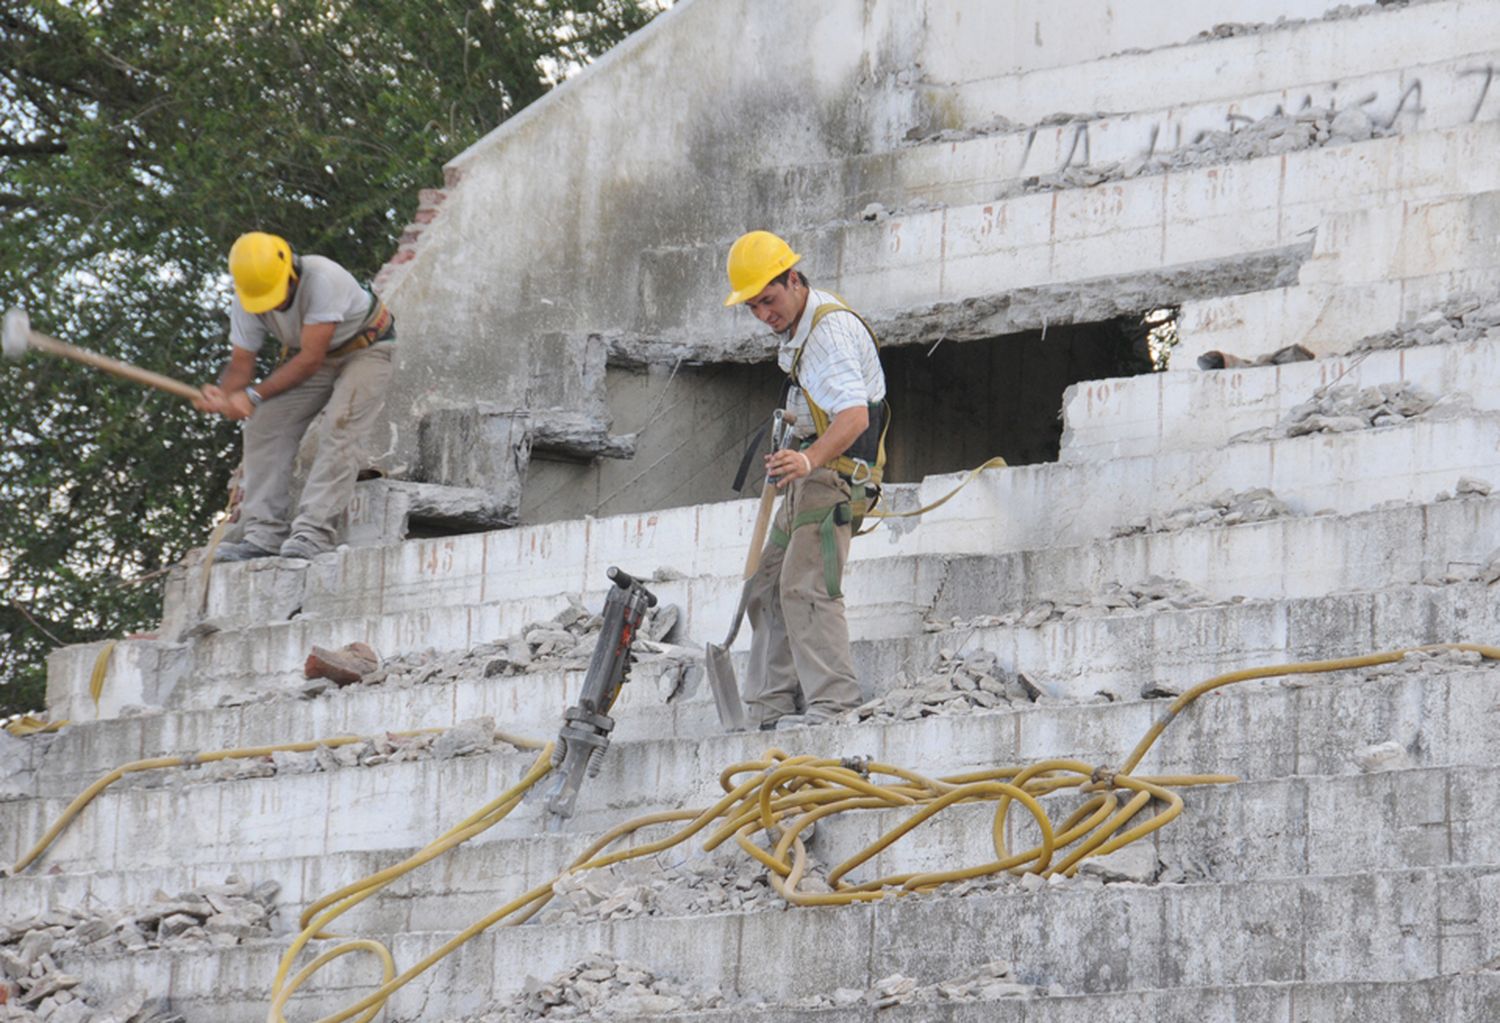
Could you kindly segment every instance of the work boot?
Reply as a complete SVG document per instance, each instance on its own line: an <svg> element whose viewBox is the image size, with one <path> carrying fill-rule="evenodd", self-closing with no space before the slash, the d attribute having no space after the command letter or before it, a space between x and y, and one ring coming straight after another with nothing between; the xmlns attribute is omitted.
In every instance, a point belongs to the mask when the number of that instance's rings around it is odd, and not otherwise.
<svg viewBox="0 0 1500 1023"><path fill-rule="evenodd" d="M774 723L774 730L786 729L798 727L810 727L828 724L841 720L846 712L831 712L825 709L815 708L804 713L784 715Z"/></svg>
<svg viewBox="0 0 1500 1023"><path fill-rule="evenodd" d="M238 562L276 556L277 552L273 549L265 549L247 539L233 542L221 543L216 549L214 555L214 562Z"/></svg>
<svg viewBox="0 0 1500 1023"><path fill-rule="evenodd" d="M333 548L310 537L294 535L282 543L279 553L281 557L309 560Z"/></svg>

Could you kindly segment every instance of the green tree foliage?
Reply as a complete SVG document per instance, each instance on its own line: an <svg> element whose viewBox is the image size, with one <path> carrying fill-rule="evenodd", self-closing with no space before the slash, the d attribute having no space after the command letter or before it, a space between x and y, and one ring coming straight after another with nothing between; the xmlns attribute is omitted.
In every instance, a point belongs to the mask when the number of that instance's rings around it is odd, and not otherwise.
<svg viewBox="0 0 1500 1023"><path fill-rule="evenodd" d="M37 330L194 383L212 379L226 354L226 253L234 237L251 228L281 233L301 250L329 255L368 280L392 253L421 187L439 185L443 162L649 19L658 0L101 0L0 0L0 305L23 304ZM204 540L238 453L235 427L197 414L181 401L33 353L23 364L0 369L0 716L39 707L47 650L149 627L159 614L159 572Z"/></svg>

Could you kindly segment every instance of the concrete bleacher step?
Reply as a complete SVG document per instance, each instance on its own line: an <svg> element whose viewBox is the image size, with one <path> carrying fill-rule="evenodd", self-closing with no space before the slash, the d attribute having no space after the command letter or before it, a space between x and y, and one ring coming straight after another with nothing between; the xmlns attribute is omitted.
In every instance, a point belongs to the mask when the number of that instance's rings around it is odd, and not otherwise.
<svg viewBox="0 0 1500 1023"><path fill-rule="evenodd" d="M875 222L838 220L800 232L799 252L840 268L833 286L876 320L940 303L996 294L998 281L1010 292L1037 287L1060 290L1088 282L1108 282L1176 266L1199 265L1280 251L1305 243L1333 217L1368 209L1398 208L1500 189L1500 171L1483 157L1494 148L1500 124L1490 120L1242 161L1109 182L1099 187L1070 189L936 208L914 208ZM723 241L715 239L658 253L642 263L643 286L670 296L665 281L703 278L721 262ZM657 314L686 333L723 334L725 323L695 306L664 307Z"/></svg>
<svg viewBox="0 0 1500 1023"><path fill-rule="evenodd" d="M1459 409L1356 432L1241 442L1232 459L1184 449L1113 459L1104 464L1048 463L988 471L942 507L909 524L898 521L854 546L850 562L939 554L992 554L1081 544L1224 492L1269 487L1297 513L1357 514L1387 502L1426 503L1464 477L1498 471L1494 440L1500 418L1491 412ZM306 575L299 619L369 617L471 606L478 625L494 637L502 607L512 609L506 625L564 604L568 593L595 600L604 592L605 567L616 563L641 574L665 570L677 578L653 586L663 601L679 604L691 622L703 603L696 588L703 579L715 580L714 612L729 619L753 516L753 502L745 501L652 513L647 531L636 530L648 517L628 516L342 551ZM962 477L958 473L934 476L891 495L895 511L944 496ZM230 582L241 577L253 586L254 570L240 564L220 567Z"/></svg>
<svg viewBox="0 0 1500 1023"><path fill-rule="evenodd" d="M1054 67L944 83L936 71L922 91L958 125L979 124L999 113L1022 123L1033 123L1061 111L1127 112L1201 103L1212 98L1228 104L1279 92L1293 109L1305 93L1325 82L1344 83L1378 71L1417 76L1426 65L1443 63L1458 53L1484 55L1500 48L1500 33L1490 8L1483 0L1456 0L1354 18L1322 18L1271 30L1271 39L1261 33L1202 37L1093 59L1085 76L1075 67ZM1357 105L1369 89L1358 86L1339 93L1345 105ZM1465 92L1467 117L1480 85L1473 81ZM1162 60L1172 61L1172 75L1160 74ZM1431 97L1441 103L1435 87Z"/></svg>
<svg viewBox="0 0 1500 1023"><path fill-rule="evenodd" d="M1373 201L1369 206L1330 215L1319 226L1312 256L1301 265L1296 286L1185 301L1179 313L1178 342L1171 353L1170 368L1193 370L1200 355L1213 349L1252 361L1296 342L1319 355L1344 352L1361 339L1418 319L1464 294L1493 297L1500 293L1500 242L1492 232L1471 230L1473 223L1491 221L1500 209L1500 196L1489 183L1475 181L1471 188L1459 183L1456 195L1427 196L1417 201ZM1448 159L1465 160L1470 156L1461 145L1447 154Z"/></svg>
<svg viewBox="0 0 1500 1023"><path fill-rule="evenodd" d="M497 750L488 754L224 781L197 781L192 770L172 769L118 784L100 795L49 850L47 864L69 869L221 862L411 847L433 838L435 822L461 820L519 778L536 754ZM1377 676L1354 684L1262 683L1207 697L1166 731L1142 769L1155 772L1232 773L1249 779L1358 772L1358 753L1368 745L1394 741L1416 765L1437 766L1465 761L1464 751L1493 745L1500 723L1492 713L1494 669L1434 660L1417 671ZM1168 705L1165 701L1131 701L1117 704L1049 705L885 723L869 722L776 732L617 741L609 750L603 782L584 786L570 831L584 831L659 809L707 803L716 797L718 771L732 763L757 759L770 747L833 756L864 755L934 775L971 767L1073 755L1106 766L1120 763ZM0 862L13 862L31 847L74 794L101 772L67 768L76 751L65 746L35 779L36 795L0 802ZM537 805L528 802L494 831L497 838L529 834L538 826ZM1299 724L1340 721L1338 733ZM178 821L169 837L153 822L165 819Z"/></svg>
<svg viewBox="0 0 1500 1023"><path fill-rule="evenodd" d="M642 917L576 925L493 928L395 994L386 1011L394 1018L454 1018L519 994L528 975L551 976L600 948L663 973L690 963L694 982L779 1001L825 993L835 986L866 988L895 971L931 984L997 958L1010 960L1018 980L1083 994L1173 987L1189 975L1201 986L1278 982L1416 981L1482 967L1494 951L1500 925L1483 915L1500 884L1493 867L1406 869L1232 884L1130 885L906 899L834 909L716 914L677 918ZM265 989L284 943L262 939L229 949L91 957L91 981L106 990L126 986L138 970L172 966L174 1008L191 1017L209 1012L227 1023L264 1013ZM347 1004L369 989L371 964L347 958L330 963L303 991L301 1012L322 1014ZM447 930L391 934L389 944L398 964L413 963L452 934ZM797 968L777 968L773 949L795 949Z"/></svg>
<svg viewBox="0 0 1500 1023"><path fill-rule="evenodd" d="M1320 66L1313 76L1229 99L1191 95L1176 103L1154 91L1146 96L1115 95L1105 108L1070 102L1063 96L1047 96L1048 109L1037 124L1011 109L999 109L1008 119L1006 128L980 127L994 122L994 112L984 113L960 99L962 113L948 109L928 140L858 156L799 166L788 189L786 169L761 172L762 187L783 189L787 197L778 214L798 224L850 219L876 203L893 215L924 205L968 206L1021 194L1028 178L1061 173L1067 168L1098 167L1154 159L1169 163L1191 148L1197 165L1230 164L1242 159L1225 142L1217 157L1199 141L1205 133L1230 133L1259 118L1313 112L1333 118L1340 109L1356 104L1384 131L1449 129L1470 122L1474 103L1474 56L1445 56L1417 67L1404 60L1400 70L1374 65L1348 76L1330 75ZM1396 114L1411 75L1419 75L1430 98L1422 107L1420 120ZM963 91L966 86L919 85L927 96ZM1474 53L1492 59L1500 42L1476 40ZM1247 45L1222 39L1203 42L1205 56L1216 47ZM1375 24L1355 23L1356 31L1381 27Z"/></svg>
<svg viewBox="0 0 1500 1023"><path fill-rule="evenodd" d="M1385 771L1368 775L1311 775L1179 789L1187 805L1183 814L1137 847L1155 860L1220 884L1353 872L1500 863L1500 835L1486 825L1500 806L1500 771L1492 767L1449 766ZM298 914L315 899L402 860L415 848L373 851L359 850L295 857L175 863L154 868L128 864L48 874L48 861L6 882L6 913L21 918L59 908L143 906L160 891L181 892L236 874L254 883L273 879L279 884L277 933L295 932ZM394 883L343 923L383 933L435 930L473 919L562 873L595 835L570 833L526 835L507 839L482 836ZM853 879L986 863L994 858L991 830L993 806L956 806L948 810L856 872ZM819 824L810 850L825 866L840 862L903 820L910 811L892 810L843 815ZM1008 842L1011 849L1029 848L1034 843L1034 828L1024 810L1014 808ZM658 870L702 856L702 835L654 859ZM1053 797L1045 802L1056 819L1077 797ZM451 821L431 824L434 836Z"/></svg>
<svg viewBox="0 0 1500 1023"><path fill-rule="evenodd" d="M851 560L846 579L851 635L855 640L915 634L930 620L945 621L957 615L1021 613L1046 600L1062 608L1087 602L1109 587L1144 586L1154 578L1188 582L1210 601L1311 597L1319 594L1413 584L1485 567L1500 529L1500 499L1468 495L1463 500L1386 508L1348 516L1301 516L1146 533L1066 547L997 555L903 556ZM513 637L564 597L538 601L406 612L374 618L309 619L220 632L182 645L129 640L114 650L99 716L110 717L135 694L145 695L149 678L170 707L207 707L248 694L292 689L301 684L304 660L314 645L332 649L358 640L393 658L431 650L445 655ZM674 582L658 587L665 601L693 610L679 622L675 643L692 648L730 619L739 588L737 579L709 578ZM54 713L84 722L96 717L88 685L102 645L68 647L51 659ZM554 669L530 687L553 702L571 698L577 681L557 687ZM536 720L528 710L514 706L520 721ZM650 679L655 666L648 662L641 674ZM525 680L496 685L529 686Z"/></svg>
<svg viewBox="0 0 1500 1023"><path fill-rule="evenodd" d="M1024 673L1051 701L1133 699L1152 687L1179 691L1210 676L1247 667L1348 656L1433 643L1492 642L1500 632L1500 616L1487 585L1478 581L1167 609L1085 609L1076 617L1056 618L1035 626L990 624L982 617L974 625L854 643L856 667L868 696L880 696L914 678L929 676L950 659L988 652L1007 671ZM501 730L544 739L556 734L562 712L582 690L583 670L541 672L484 679L477 666L451 685L357 686L309 700L281 697L227 709L197 708L86 723L67 730L33 770L45 777L49 795L74 790L118 764L148 756L437 727L489 716ZM713 736L721 730L711 697L697 664L660 661L639 665L616 707L616 741ZM967 583L982 586L985 578L979 574ZM747 670L743 657L737 657L738 672Z"/></svg>
<svg viewBox="0 0 1500 1023"><path fill-rule="evenodd" d="M1365 351L1282 365L1236 367L1211 372L1161 373L1075 384L1064 395L1065 432L1059 460L1071 463L1144 456L1159 450L1218 450L1242 433L1277 425L1297 406L1341 386L1364 387L1403 383L1436 398L1462 401L1477 411L1495 411L1500 402L1491 389L1474 384L1492 378L1500 364L1500 331L1498 327L1489 338L1465 343Z"/></svg>

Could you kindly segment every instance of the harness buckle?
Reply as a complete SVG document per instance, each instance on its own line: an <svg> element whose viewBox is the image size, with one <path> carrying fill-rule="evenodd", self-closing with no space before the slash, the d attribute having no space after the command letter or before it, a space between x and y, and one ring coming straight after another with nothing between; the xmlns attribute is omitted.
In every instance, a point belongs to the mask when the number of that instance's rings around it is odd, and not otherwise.
<svg viewBox="0 0 1500 1023"><path fill-rule="evenodd" d="M854 465L854 470L849 476L849 482L855 486L861 485L869 481L872 476L872 469L868 462L861 458L855 457L851 459Z"/></svg>

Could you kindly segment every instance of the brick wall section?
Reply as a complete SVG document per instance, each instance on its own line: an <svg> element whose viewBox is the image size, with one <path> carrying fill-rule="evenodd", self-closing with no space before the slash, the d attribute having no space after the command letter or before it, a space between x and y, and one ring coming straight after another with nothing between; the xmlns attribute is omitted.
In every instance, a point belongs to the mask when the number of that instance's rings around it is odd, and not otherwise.
<svg viewBox="0 0 1500 1023"><path fill-rule="evenodd" d="M405 265L414 260L426 227L436 221L441 212L441 208L451 189L457 186L463 176L463 170L450 167L444 169L444 187L440 189L429 188L420 190L418 207L413 216L413 220L404 229L399 239L396 252L375 276L373 284L376 292L386 293L404 271Z"/></svg>

